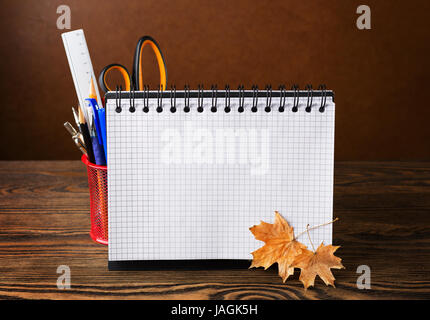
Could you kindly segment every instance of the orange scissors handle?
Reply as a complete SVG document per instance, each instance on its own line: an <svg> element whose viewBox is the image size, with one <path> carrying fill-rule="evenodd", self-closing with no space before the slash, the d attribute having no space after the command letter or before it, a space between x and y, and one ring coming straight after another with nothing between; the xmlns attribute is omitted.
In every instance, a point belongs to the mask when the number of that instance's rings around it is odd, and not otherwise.
<svg viewBox="0 0 430 320"><path fill-rule="evenodd" d="M160 76L160 88L162 91L166 89L167 81L167 73L164 58L162 54L161 50L157 43L152 37L148 36L144 36L139 39L136 48L133 64L133 71L132 78L135 89L142 91L143 87L142 58L143 49L146 45L150 45L156 56L158 64Z"/></svg>
<svg viewBox="0 0 430 320"><path fill-rule="evenodd" d="M112 90L107 84L106 79L106 75L113 70L119 70L121 74L125 83L125 89L126 91L130 91L131 84L131 80L130 75L128 71L123 65L114 63L116 64L111 64L105 67L104 67L99 76L99 84L103 91L107 92Z"/></svg>

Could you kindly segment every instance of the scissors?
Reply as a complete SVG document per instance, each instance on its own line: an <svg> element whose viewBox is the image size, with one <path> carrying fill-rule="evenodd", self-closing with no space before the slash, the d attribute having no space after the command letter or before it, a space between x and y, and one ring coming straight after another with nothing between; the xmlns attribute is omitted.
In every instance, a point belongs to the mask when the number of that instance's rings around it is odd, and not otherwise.
<svg viewBox="0 0 430 320"><path fill-rule="evenodd" d="M113 70L119 70L125 83L125 90L129 92L131 88L140 91L144 90L142 67L142 50L146 45L150 45L156 56L160 74L160 89L164 92L167 82L167 73L163 56L160 48L155 40L149 36L142 36L137 43L134 56L132 73L131 77L126 67L116 63L105 66L102 70L99 76L99 82L100 86L105 92L112 91L106 82L106 75Z"/></svg>

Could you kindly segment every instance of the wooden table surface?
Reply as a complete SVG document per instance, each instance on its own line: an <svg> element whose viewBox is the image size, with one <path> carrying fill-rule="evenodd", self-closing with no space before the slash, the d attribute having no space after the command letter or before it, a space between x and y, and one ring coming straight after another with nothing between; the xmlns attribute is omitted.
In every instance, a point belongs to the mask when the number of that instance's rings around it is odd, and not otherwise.
<svg viewBox="0 0 430 320"><path fill-rule="evenodd" d="M342 259L346 269L333 271L336 278L336 288L328 287L317 277L316 286L305 291L298 279L298 272L284 284L277 274L277 267L268 269L199 271L107 271L107 247L93 242L89 236L89 199L86 170L80 161L29 161L23 162L0 162L0 298L7 299L26 298L63 299L247 299L430 299L430 162L337 162L335 168L334 216L341 218L334 226L334 244L343 246L336 252ZM368 265L371 269L371 290L359 290L356 286L357 276L356 270L359 265ZM68 265L71 270L71 290L57 290L58 265Z"/></svg>

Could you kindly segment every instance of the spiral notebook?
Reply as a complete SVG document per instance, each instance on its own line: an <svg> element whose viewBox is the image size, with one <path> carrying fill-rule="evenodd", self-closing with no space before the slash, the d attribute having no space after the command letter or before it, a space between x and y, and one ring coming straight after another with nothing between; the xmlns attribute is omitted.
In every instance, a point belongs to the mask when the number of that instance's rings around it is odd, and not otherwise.
<svg viewBox="0 0 430 320"><path fill-rule="evenodd" d="M306 224L317 225L332 220L333 194L333 171L335 106L333 92L321 86L315 91L308 85L305 90L285 90L259 89L218 90L214 87L210 90L182 90L127 92L110 92L106 95L108 150L109 269L137 269L152 266L170 266L174 268L182 266L249 266L252 252L264 244L254 238L249 228L263 221L274 223L274 211L279 211L294 228L296 235L306 229ZM330 244L332 240L332 226L328 225L311 231L312 242L316 245L321 243ZM299 240L309 246L307 236Z"/></svg>

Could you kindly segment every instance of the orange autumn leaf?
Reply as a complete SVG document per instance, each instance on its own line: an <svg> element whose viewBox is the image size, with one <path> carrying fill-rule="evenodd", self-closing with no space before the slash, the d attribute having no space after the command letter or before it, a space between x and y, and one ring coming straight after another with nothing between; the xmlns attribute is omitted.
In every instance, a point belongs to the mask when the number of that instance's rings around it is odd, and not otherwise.
<svg viewBox="0 0 430 320"><path fill-rule="evenodd" d="M252 253L253 257L253 260L250 268L259 267L269 268L273 263L278 263L278 271L280 276L283 280L284 283L288 277L294 273L294 267L291 266L297 256L302 253L306 246L295 240L293 228L288 223L276 210L275 213L275 220L274 224L267 223L263 221L258 225L251 227L250 230L254 235L256 239L265 242L265 245Z"/></svg>
<svg viewBox="0 0 430 320"><path fill-rule="evenodd" d="M301 268L300 278L299 279L303 284L306 290L310 286L314 286L315 277L317 275L328 285L335 287L334 282L335 279L330 269L340 269L344 268L341 262L341 258L334 256L334 252L341 246L335 246L329 245L325 246L322 242L315 252L310 251L306 249L302 251L300 255L298 255L293 263L293 267Z"/></svg>

